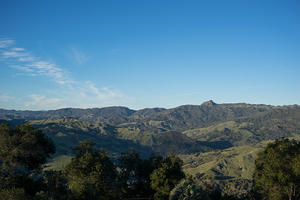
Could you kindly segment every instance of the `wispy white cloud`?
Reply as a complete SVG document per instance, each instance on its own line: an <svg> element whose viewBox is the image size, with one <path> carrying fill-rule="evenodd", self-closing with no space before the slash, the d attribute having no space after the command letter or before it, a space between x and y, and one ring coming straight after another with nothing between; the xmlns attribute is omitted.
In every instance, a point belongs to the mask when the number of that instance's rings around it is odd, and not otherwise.
<svg viewBox="0 0 300 200"><path fill-rule="evenodd" d="M0 38L0 48L6 48L14 44L15 42L16 41L6 38Z"/></svg>
<svg viewBox="0 0 300 200"><path fill-rule="evenodd" d="M30 73L34 73L34 70L27 66L13 65L12 65L9 67L19 70L24 71Z"/></svg>
<svg viewBox="0 0 300 200"><path fill-rule="evenodd" d="M82 64L87 61L87 56L80 50L77 48L73 47L69 50L71 50L69 54L70 59L74 60L77 64Z"/></svg>
<svg viewBox="0 0 300 200"><path fill-rule="evenodd" d="M7 65L12 68L23 72L27 75L32 76L39 76L46 77L50 80L55 82L59 87L50 94L31 94L23 99L27 99L24 105L26 109L40 110L61 108L64 107L98 107L107 106L115 104L121 104L124 100L128 99L119 91L110 87L98 87L91 81L77 81L70 77L70 73L53 62L47 61L37 57L30 52L23 48L15 45L16 41L9 39L0 39L0 56L1 60L7 61ZM78 64L85 62L87 58L84 54L77 49L73 48L72 53L74 59ZM5 99L4 95L1 99Z"/></svg>
<svg viewBox="0 0 300 200"><path fill-rule="evenodd" d="M5 58L25 58L30 57L30 54L28 52L22 51L17 51L9 50L11 51L6 51L2 52L2 57Z"/></svg>
<svg viewBox="0 0 300 200"><path fill-rule="evenodd" d="M34 61L24 66L32 70L33 70L35 74L42 76L46 76L52 79L57 83L61 85L70 84L73 82L75 82L70 78L69 78L66 72L61 68L52 63L44 61Z"/></svg>
<svg viewBox="0 0 300 200"><path fill-rule="evenodd" d="M107 87L102 87L104 88L98 89L91 81L87 81L86 83L87 91L89 91L99 100L104 100L114 98L122 98L123 96L122 94Z"/></svg>
<svg viewBox="0 0 300 200"><path fill-rule="evenodd" d="M18 60L21 62L30 62L35 60L35 58L31 56L28 56L24 57L20 57Z"/></svg>
<svg viewBox="0 0 300 200"><path fill-rule="evenodd" d="M24 50L26 49L22 48L15 47L10 50L17 51L26 51Z"/></svg>
<svg viewBox="0 0 300 200"><path fill-rule="evenodd" d="M56 108L61 108L63 104L62 105L61 99L57 98L47 98L46 96L42 95L34 94L32 94L28 97L32 100L25 104L26 109L41 110L46 110Z"/></svg>
<svg viewBox="0 0 300 200"><path fill-rule="evenodd" d="M62 85L67 84L73 82L71 78L68 77L67 72L60 67L59 67L54 63L47 61L42 60L34 56L24 48L14 46L14 42L8 42L11 41L15 41L13 40L7 40L9 39L3 40L4 39L1 40L3 45L1 47L2 51L0 53L1 58L8 61L14 64L10 64L10 67L16 69L21 70L28 73L28 75L35 76L46 76L57 83Z"/></svg>

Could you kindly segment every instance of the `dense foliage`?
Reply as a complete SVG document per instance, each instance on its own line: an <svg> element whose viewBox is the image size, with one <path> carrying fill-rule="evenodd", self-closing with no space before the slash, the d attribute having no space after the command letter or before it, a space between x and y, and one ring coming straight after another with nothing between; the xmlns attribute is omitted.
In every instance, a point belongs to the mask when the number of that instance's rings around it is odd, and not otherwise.
<svg viewBox="0 0 300 200"><path fill-rule="evenodd" d="M0 162L1 168L0 181L5 184L1 186L0 195L9 199L11 195L42 199L76 199L89 198L108 199L119 198L124 199L145 198L167 199L170 191L177 185L184 174L169 172L178 169L194 176L196 182L184 182L178 191L186 191L180 198L189 199L197 198L206 194L212 199L212 193L200 184L205 181L215 189L219 195L233 195L237 198L248 198L252 183L252 175L255 167L254 162L258 153L272 140L283 137L300 138L300 107L296 105L292 106L279 106L236 104L218 104L210 101L198 106L186 105L171 109L154 108L135 111L124 107L116 107L88 109L75 109L71 108L49 111L16 111L0 110L0 123L9 123L13 129L4 124L1 128L0 143ZM57 152L47 165L43 165L47 159L54 151L54 142ZM87 139L92 140L95 145L90 142L81 143L73 152L72 148ZM170 162L173 158L167 152L173 152L177 165ZM257 192L265 193L261 186L256 185ZM293 173L298 173L300 167L293 167ZM198 195L188 195L195 190ZM158 153L163 156L149 156ZM23 127L24 123L32 124ZM128 151L129 147L136 149ZM101 187L107 182L107 187ZM298 157L295 162L299 162ZM47 171L52 169L57 171ZM284 198L289 196L284 194Z"/></svg>
<svg viewBox="0 0 300 200"><path fill-rule="evenodd" d="M162 160L162 161L159 168L155 169L150 176L151 182L151 187L156 191L155 196L154 194L155 199L159 200L168 199L170 191L185 177L185 175L182 170L182 166L183 162L179 158L175 156L171 153L169 156Z"/></svg>
<svg viewBox="0 0 300 200"><path fill-rule="evenodd" d="M20 126L14 129L10 129L8 125L4 124L0 126L0 147L1 145L0 154L0 159L2 162L2 167L7 168L19 166L23 167L26 169L31 170L38 169L41 165L45 163L47 158L56 151L53 142L48 138L39 130L35 130L32 126L28 125Z"/></svg>
<svg viewBox="0 0 300 200"><path fill-rule="evenodd" d="M41 131L33 129L30 125L19 126L12 130L8 125L4 124L0 126L0 190L1 196L7 196L8 200L12 196L18 196L17 200L21 195L25 198L34 196L37 191L41 190L42 185L41 183L42 179L40 175L41 165L45 163L48 157L55 152L55 148L53 142L42 133Z"/></svg>
<svg viewBox="0 0 300 200"><path fill-rule="evenodd" d="M163 195L165 200L168 196L169 191L185 176L181 169L182 161L178 158L171 154L165 158L158 156L153 156L147 159L140 159L139 154L132 150L122 154L116 164L113 163L105 151L97 151L94 147L94 143L87 139L74 148L74 157L66 167L64 171L41 171L41 166L51 154L55 152L54 146L51 140L44 135L41 131L33 129L30 125L19 126L13 129L6 125L0 126L0 141L1 145L0 152L0 190L1 198L12 199L89 199L95 199L106 200L120 198L149 198L162 199L161 195L162 193L159 180L163 180L163 186L168 188Z"/></svg>
<svg viewBox="0 0 300 200"><path fill-rule="evenodd" d="M115 193L114 188L116 188L116 170L114 164L110 160L105 151L98 152L93 149L94 142L90 141L84 141L78 145L75 149L75 156L72 160L71 163L66 166L66 171L68 182L68 186L72 191L76 199L112 199Z"/></svg>
<svg viewBox="0 0 300 200"><path fill-rule="evenodd" d="M259 153L255 163L255 172L254 177L255 189L264 197L268 199L281 200L287 199L292 200L300 200L300 142L293 140L284 139L280 139L270 144L260 153Z"/></svg>

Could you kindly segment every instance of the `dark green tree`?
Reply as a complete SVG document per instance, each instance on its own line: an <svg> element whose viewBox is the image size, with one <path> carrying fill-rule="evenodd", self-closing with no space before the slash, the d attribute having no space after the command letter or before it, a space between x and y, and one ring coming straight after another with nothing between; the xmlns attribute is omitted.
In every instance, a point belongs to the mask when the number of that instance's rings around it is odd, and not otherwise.
<svg viewBox="0 0 300 200"><path fill-rule="evenodd" d="M12 196L15 195L17 199L23 192L25 196L32 198L40 189L42 177L40 175L41 166L45 163L48 157L55 152L55 147L52 141L39 130L34 129L31 125L25 125L19 126L14 129L3 123L0 127L0 189L1 193Z"/></svg>
<svg viewBox="0 0 300 200"><path fill-rule="evenodd" d="M36 195L36 199L43 200L72 200L73 198L72 194L69 188L68 189L67 180L65 174L63 171L54 171L50 170L52 171L47 171L43 172L42 176L43 178L42 186L42 190L37 194Z"/></svg>
<svg viewBox="0 0 300 200"><path fill-rule="evenodd" d="M255 189L264 199L281 200L287 199L290 200L300 200L300 142L293 140L281 139L274 142L275 143L268 144L266 148L261 152L259 153L255 163L254 184Z"/></svg>
<svg viewBox="0 0 300 200"><path fill-rule="evenodd" d="M26 191L22 188L10 188L8 189L4 189L0 190L0 200L28 200L31 198L24 192Z"/></svg>
<svg viewBox="0 0 300 200"><path fill-rule="evenodd" d="M72 191L76 199L93 199L105 200L114 198L116 194L116 170L114 165L109 158L105 151L98 152L93 148L94 144L92 141L87 141L87 140L80 143L75 149L75 157L72 159L71 163L66 166L66 171L68 182L68 186Z"/></svg>
<svg viewBox="0 0 300 200"><path fill-rule="evenodd" d="M159 200L164 200L169 198L169 194L172 189L178 184L180 180L184 178L185 176L184 172L182 171L182 167L183 163L181 159L175 156L171 153L162 161L160 167L154 170L150 176L151 182L151 187L154 191L155 189L154 199Z"/></svg>
<svg viewBox="0 0 300 200"><path fill-rule="evenodd" d="M12 130L8 125L4 124L0 126L0 159L2 163L1 168L7 168L22 167L28 170L37 170L44 164L51 154L55 153L55 147L52 141L42 133L42 131L34 129L31 125L25 125L19 126Z"/></svg>
<svg viewBox="0 0 300 200"><path fill-rule="evenodd" d="M121 198L152 198L155 192L151 188L151 184L150 175L153 171L155 169L159 167L163 157L153 155L147 159L142 159L138 153L134 151L135 150L131 148L129 152L122 153L119 159L118 165L119 171L119 180L121 192Z"/></svg>

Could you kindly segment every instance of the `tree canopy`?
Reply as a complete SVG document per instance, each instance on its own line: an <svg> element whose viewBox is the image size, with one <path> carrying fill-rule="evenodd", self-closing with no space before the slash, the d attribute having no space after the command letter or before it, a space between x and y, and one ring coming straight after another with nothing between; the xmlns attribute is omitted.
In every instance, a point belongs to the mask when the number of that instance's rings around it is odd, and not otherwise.
<svg viewBox="0 0 300 200"><path fill-rule="evenodd" d="M31 125L26 125L18 126L14 129L3 123L0 127L0 159L2 162L2 167L14 167L18 166L23 167L30 170L38 169L41 165L45 163L47 159L51 154L55 153L55 147L52 141L39 130L34 129Z"/></svg>
<svg viewBox="0 0 300 200"><path fill-rule="evenodd" d="M181 159L175 156L174 154L170 153L168 157L164 158L165 159L161 162L161 166L153 171L150 177L151 181L151 187L156 191L154 197L155 199L160 200L168 199L170 191L178 184L180 180L184 178L185 176L184 172L182 171L182 167L183 163Z"/></svg>
<svg viewBox="0 0 300 200"><path fill-rule="evenodd" d="M94 142L87 140L80 143L75 149L76 154L71 163L66 166L66 172L69 186L73 193L76 199L101 199L99 200L111 199L116 193L115 189L116 185L116 170L114 165L109 158L105 151L98 152L93 148Z"/></svg>
<svg viewBox="0 0 300 200"><path fill-rule="evenodd" d="M0 196L5 196L9 199L19 199L20 196L24 199L33 197L41 188L41 184L40 171L41 167L46 161L55 151L55 147L52 141L39 130L34 129L31 125L24 125L14 128L10 128L8 125L4 124L0 126Z"/></svg>
<svg viewBox="0 0 300 200"><path fill-rule="evenodd" d="M300 143L294 140L284 139L280 139L268 145L263 151L259 153L257 158L255 164L254 182L255 190L259 193L264 197L268 199L279 200L287 199L292 200L300 200Z"/></svg>

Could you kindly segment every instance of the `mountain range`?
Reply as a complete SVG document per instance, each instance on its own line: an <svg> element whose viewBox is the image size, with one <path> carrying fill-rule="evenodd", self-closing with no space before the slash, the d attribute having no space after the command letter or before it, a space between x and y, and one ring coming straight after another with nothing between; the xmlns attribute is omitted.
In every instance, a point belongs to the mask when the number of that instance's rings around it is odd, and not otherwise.
<svg viewBox="0 0 300 200"><path fill-rule="evenodd" d="M185 105L170 109L160 108L147 108L139 110L133 110L126 107L114 107L83 109L72 108L44 111L21 111L0 109L0 123L7 123L13 126L28 123L41 130L53 140L56 146L57 152L47 167L60 168L68 162L72 155L72 148L85 139L92 139L99 149L103 148L110 153L112 157L117 157L121 153L133 148L143 156L148 156L155 152L165 156L168 152L173 152L181 157L184 162L184 170L200 180L207 176L223 187L227 187L234 191L230 185L237 181L244 183L236 185L250 184L256 153L270 141L283 137L292 137L298 139L300 135L300 106L296 105L282 106L247 104L243 103L231 104L217 104L211 100L198 105Z"/></svg>

